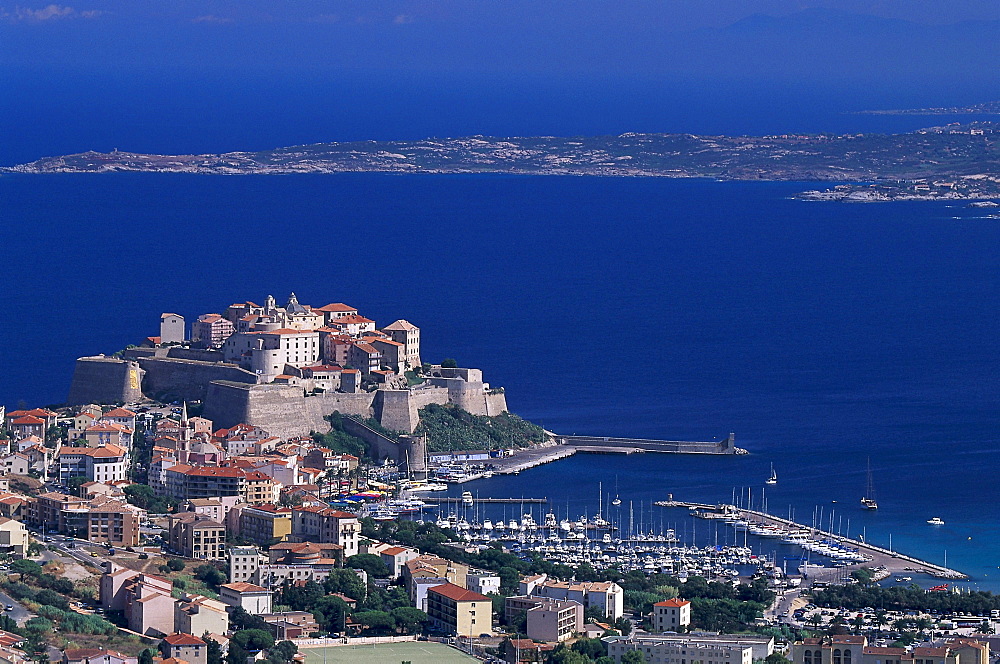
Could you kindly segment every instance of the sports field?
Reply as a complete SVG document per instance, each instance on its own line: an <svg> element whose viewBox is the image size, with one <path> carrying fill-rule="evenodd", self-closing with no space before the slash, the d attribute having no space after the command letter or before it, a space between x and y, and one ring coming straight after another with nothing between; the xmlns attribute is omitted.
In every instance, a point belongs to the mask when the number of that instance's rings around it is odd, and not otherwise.
<svg viewBox="0 0 1000 664"><path fill-rule="evenodd" d="M402 642L373 645L344 646L321 648L304 647L299 651L306 655L306 664L324 664L324 650L326 664L400 664L406 660L415 664L466 664L479 661L448 646L433 642Z"/></svg>

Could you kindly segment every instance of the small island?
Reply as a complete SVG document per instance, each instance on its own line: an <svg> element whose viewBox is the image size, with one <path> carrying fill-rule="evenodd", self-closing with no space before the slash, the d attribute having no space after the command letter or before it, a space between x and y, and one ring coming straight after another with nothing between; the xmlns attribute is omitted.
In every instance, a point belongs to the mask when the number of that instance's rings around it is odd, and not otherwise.
<svg viewBox="0 0 1000 664"><path fill-rule="evenodd" d="M402 141L370 141L313 144L253 152L191 155L155 155L118 151L108 153L92 152L45 158L2 170L11 173L105 173L140 172L238 175L365 172L451 174L495 173L535 175L626 176L810 182L869 183L880 185L875 194L844 196L835 193L803 197L822 200L987 199L1000 197L998 123L976 122L935 127L899 134L790 134L759 136L701 136L689 134L625 133L617 136L496 138L480 136Z"/></svg>

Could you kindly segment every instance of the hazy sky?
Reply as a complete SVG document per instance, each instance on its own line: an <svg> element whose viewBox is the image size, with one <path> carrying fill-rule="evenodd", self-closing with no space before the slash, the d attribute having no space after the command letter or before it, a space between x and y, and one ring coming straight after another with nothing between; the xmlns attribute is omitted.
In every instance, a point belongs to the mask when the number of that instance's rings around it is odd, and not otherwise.
<svg viewBox="0 0 1000 664"><path fill-rule="evenodd" d="M0 66L62 66L100 71L139 66L198 68L339 67L403 71L620 71L647 74L677 68L676 60L695 55L682 69L735 43L731 67L739 74L745 47L789 49L784 58L799 48L858 51L869 44L848 42L868 37L875 46L898 34L904 41L900 47L934 51L941 63L955 59L947 40L967 41L962 22L977 22L973 39L1000 37L1000 1L987 0L393 0L370 2L359 0L70 0L71 4L5 4L0 0ZM760 15L780 18L783 23L771 27L754 23Z"/></svg>
<svg viewBox="0 0 1000 664"><path fill-rule="evenodd" d="M628 131L753 132L844 129L837 113L870 108L963 105L1000 99L1000 0L67 0L63 3L0 0L0 119L9 130L0 134L0 163L86 149L193 150L248 149L312 141L470 134L594 133Z"/></svg>

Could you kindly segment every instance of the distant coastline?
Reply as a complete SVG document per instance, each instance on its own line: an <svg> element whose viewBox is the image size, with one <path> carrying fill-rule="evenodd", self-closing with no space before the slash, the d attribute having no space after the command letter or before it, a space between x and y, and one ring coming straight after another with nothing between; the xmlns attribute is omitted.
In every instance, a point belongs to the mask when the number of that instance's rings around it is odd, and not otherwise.
<svg viewBox="0 0 1000 664"><path fill-rule="evenodd" d="M924 115L928 116L937 115L1000 115L1000 101L992 101L968 106L952 107L937 107L905 109L865 110L854 113L860 115Z"/></svg>
<svg viewBox="0 0 1000 664"><path fill-rule="evenodd" d="M803 194L812 200L932 200L937 199L980 200L1000 197L1000 149L994 139L1000 132L1000 123L974 123L930 128L903 134L833 134L750 136L700 136L689 134L650 134L628 133L615 136L495 138L480 136L409 141L367 141L305 145L262 151L191 155L156 155L117 151L108 153L92 152L45 158L0 170L24 174L149 172L232 175L315 174L362 172L445 174L499 173L504 174L692 178L847 183L866 183L865 192L849 196L837 191Z"/></svg>

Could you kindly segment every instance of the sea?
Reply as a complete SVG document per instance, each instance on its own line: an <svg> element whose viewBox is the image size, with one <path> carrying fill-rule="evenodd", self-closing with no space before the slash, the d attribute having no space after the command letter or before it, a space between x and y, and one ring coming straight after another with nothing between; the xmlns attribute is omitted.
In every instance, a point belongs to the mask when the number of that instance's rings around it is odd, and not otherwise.
<svg viewBox="0 0 1000 664"><path fill-rule="evenodd" d="M997 487L1000 428L997 333L1000 328L1000 223L982 209L942 201L859 204L802 202L791 197L815 184L636 178L481 175L355 174L227 177L172 174L0 175L5 321L0 327L0 402L11 408L64 402L76 356L115 351L157 332L160 313L171 311L191 319L235 302L296 294L305 303L349 302L382 325L403 317L422 328L423 358L482 368L491 386L504 386L511 411L560 433L709 441L733 433L748 456L581 455L512 475L461 486L483 497L546 497L559 516L604 513L652 530L669 527L690 541L727 543L734 537L651 502L667 498L714 503L748 495L772 511L967 572L967 587L1000 591L1000 491ZM342 126L318 115L307 122L263 122L260 113L282 117L277 103L235 126L187 108L167 122L165 109L133 108L136 116L110 130L93 104L77 126L55 123L55 109L36 104L17 111L0 153L2 164L91 148L182 152L198 149L249 149L327 140L445 135L650 131L740 131L903 130L942 122L938 118L825 114L769 120L763 103L751 119L733 109L706 124L703 115L659 117L648 108L630 124L609 112L561 125L515 121L542 113L535 105L519 116L486 115L478 132L474 112L441 118L428 111ZM869 465L880 508L873 513L860 509ZM780 481L761 493L772 463ZM492 514L518 519L518 504ZM611 494L623 500L616 514L608 514ZM772 549L778 564L797 553ZM214 127L231 141L209 142Z"/></svg>

